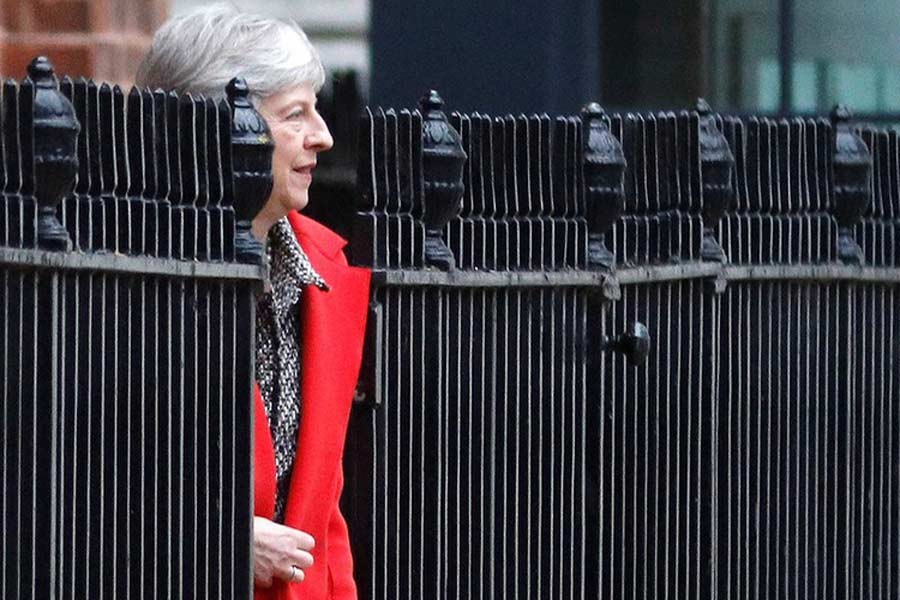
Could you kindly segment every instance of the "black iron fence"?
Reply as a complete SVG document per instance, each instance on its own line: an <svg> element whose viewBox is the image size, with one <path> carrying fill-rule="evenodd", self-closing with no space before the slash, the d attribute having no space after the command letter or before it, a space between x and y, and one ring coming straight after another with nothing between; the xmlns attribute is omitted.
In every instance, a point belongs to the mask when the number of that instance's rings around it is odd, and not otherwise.
<svg viewBox="0 0 900 600"><path fill-rule="evenodd" d="M577 117L444 115L438 95L428 94L418 111L366 109L360 123L355 211L328 214L350 238L351 259L375 269L366 358L347 442L345 498L362 598L708 598L712 597L887 598L900 594L900 416L895 409L900 385L900 248L900 146L897 133L854 124L842 109L827 119L774 120L716 115L704 103L681 113L607 115L594 104ZM237 80L223 102L53 78L48 65L36 60L27 79L2 86L0 245L0 503L0 597L250 597L252 327L254 291L262 278L260 250L247 228L271 185L265 129Z"/></svg>
<svg viewBox="0 0 900 600"><path fill-rule="evenodd" d="M416 111L368 109L360 125L359 206L351 241L354 261L375 268L369 355L347 445L345 510L349 516L362 598L889 598L900 594L900 393L900 245L900 150L897 133L854 124L843 108L829 118L780 120L718 116L702 102L686 112L606 115L595 105L572 117L451 115L447 126L433 94Z"/></svg>
<svg viewBox="0 0 900 600"><path fill-rule="evenodd" d="M0 250L0 598L248 598L251 594L251 406L254 294L262 278L260 247L249 238L248 222L271 187L270 146L261 145L259 121L239 80L232 83L228 103L140 90L129 91L83 80L56 79L48 62L36 58L22 82L8 81L2 87Z"/></svg>

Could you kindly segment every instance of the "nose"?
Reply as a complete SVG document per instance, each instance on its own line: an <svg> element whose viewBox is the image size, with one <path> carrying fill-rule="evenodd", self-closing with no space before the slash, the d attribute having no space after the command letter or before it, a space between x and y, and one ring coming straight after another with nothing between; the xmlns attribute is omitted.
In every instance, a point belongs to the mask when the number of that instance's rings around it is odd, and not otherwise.
<svg viewBox="0 0 900 600"><path fill-rule="evenodd" d="M306 149L318 152L323 152L333 148L333 139L327 126L320 114L316 111L313 125L306 139Z"/></svg>

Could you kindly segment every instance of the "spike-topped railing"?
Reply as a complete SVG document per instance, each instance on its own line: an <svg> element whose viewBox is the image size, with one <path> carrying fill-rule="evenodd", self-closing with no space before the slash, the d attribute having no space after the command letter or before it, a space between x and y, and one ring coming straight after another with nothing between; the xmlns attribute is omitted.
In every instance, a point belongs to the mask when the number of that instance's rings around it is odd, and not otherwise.
<svg viewBox="0 0 900 600"><path fill-rule="evenodd" d="M363 598L538 598L893 597L900 586L900 495L898 410L900 315L900 145L897 133L854 123L843 107L829 118L777 119L718 115L701 101L689 111L612 115L591 104L577 116L444 114L440 95L429 91L418 110L365 109L360 129L357 212L349 224L351 261L374 269L368 349L347 442L344 511L350 524L357 580ZM237 80L220 101L64 79L57 85L48 63L38 59L24 80L3 83L0 146L0 481L0 597L250 597L251 403L254 295L262 279L262 253L248 227L272 186L270 136Z"/></svg>
<svg viewBox="0 0 900 600"><path fill-rule="evenodd" d="M462 171L430 169L422 111L366 109L360 127L357 217L349 229L353 262L374 268L369 345L346 453L345 511L350 522L358 584L363 598L873 598L900 594L900 473L900 395L900 134L855 122L844 107L828 118L773 118L718 115L701 99L691 111L609 114L593 103L574 116L451 114L443 144L459 143ZM436 244L425 189L459 190L441 200L442 241L451 254L434 263L428 249ZM429 120L443 122L431 104Z"/></svg>
<svg viewBox="0 0 900 600"><path fill-rule="evenodd" d="M261 247L248 238L249 222L270 193L272 147L263 138L265 123L246 101L246 84L234 80L221 101L140 89L125 92L117 86L64 78L58 82L47 59L37 58L23 80L3 83L0 158L0 455L0 598L172 597L251 598L252 592L251 543L253 332L255 297L263 278Z"/></svg>

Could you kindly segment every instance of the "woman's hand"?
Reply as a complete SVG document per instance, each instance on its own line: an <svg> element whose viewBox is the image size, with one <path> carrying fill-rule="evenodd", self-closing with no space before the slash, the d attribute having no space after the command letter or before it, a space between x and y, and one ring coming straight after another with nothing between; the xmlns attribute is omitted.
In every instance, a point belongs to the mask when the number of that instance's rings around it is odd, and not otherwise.
<svg viewBox="0 0 900 600"><path fill-rule="evenodd" d="M271 587L274 578L296 582L303 581L305 575L304 570L312 566L313 560L311 552L315 544L313 537L302 531L278 524L262 517L254 517L254 576L255 584L261 587Z"/></svg>

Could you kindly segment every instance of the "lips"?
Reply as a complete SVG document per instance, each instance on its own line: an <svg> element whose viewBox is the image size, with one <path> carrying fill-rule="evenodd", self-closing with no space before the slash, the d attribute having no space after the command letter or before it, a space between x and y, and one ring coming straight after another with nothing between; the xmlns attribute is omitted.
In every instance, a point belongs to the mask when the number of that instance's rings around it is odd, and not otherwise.
<svg viewBox="0 0 900 600"><path fill-rule="evenodd" d="M299 177L304 183L304 185L310 185L312 180L312 173L316 163L312 163L298 167L292 169L293 173Z"/></svg>

